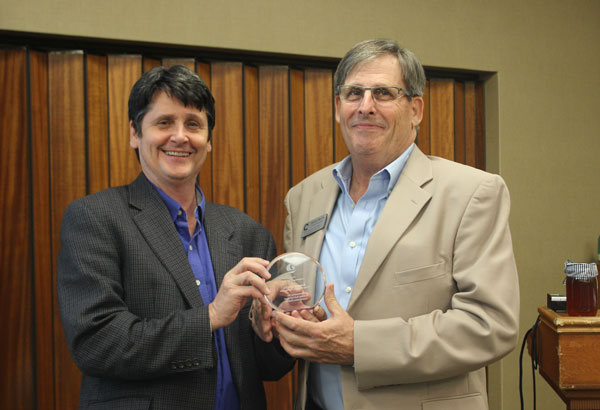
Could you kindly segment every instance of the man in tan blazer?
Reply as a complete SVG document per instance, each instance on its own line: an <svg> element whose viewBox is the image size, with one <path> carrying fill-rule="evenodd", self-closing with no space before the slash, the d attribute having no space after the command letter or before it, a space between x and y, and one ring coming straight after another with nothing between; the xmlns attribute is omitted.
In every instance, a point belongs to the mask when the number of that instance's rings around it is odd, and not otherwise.
<svg viewBox="0 0 600 410"><path fill-rule="evenodd" d="M301 360L297 409L357 409L458 410L487 409L485 366L508 354L517 342L519 299L518 281L508 222L510 202L507 189L501 177L436 157L425 156L414 143L423 112L424 70L413 54L389 40L370 40L355 45L341 61L336 74L336 116L351 156L314 174L290 190L284 202L288 211L284 235L286 251L300 251L319 259L327 275L328 284L325 291L326 320L318 321L323 312L273 313L272 329L267 322L253 326L268 341L276 334L287 353Z"/></svg>

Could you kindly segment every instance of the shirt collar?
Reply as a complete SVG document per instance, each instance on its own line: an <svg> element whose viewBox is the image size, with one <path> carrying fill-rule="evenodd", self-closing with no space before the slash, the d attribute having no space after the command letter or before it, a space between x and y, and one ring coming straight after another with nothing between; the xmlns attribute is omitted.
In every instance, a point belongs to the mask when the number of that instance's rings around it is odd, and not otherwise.
<svg viewBox="0 0 600 410"><path fill-rule="evenodd" d="M388 180L387 187L387 191L390 192L394 187L407 161L414 149L415 144L413 142L401 155L385 167L376 173L371 178L371 180L384 178ZM333 175L343 192L348 193L350 188L350 184L352 175L352 167L351 156L349 155L342 160L333 170Z"/></svg>
<svg viewBox="0 0 600 410"><path fill-rule="evenodd" d="M162 190L151 182L163 200L174 222L177 218L180 210L185 211L181 205ZM205 197L200 187L196 183L195 187L196 191L196 195L199 200L199 203L195 213L198 220L203 224L203 219L205 212L206 202Z"/></svg>

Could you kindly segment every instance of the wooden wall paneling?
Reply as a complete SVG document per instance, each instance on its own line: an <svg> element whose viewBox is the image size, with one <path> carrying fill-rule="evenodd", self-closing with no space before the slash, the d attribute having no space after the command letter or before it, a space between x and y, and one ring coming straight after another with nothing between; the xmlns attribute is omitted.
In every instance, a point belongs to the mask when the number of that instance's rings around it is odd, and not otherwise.
<svg viewBox="0 0 600 410"><path fill-rule="evenodd" d="M29 77L31 152L32 156L31 163L33 204L32 223L35 228L33 232L34 279L36 355L37 410L55 410L54 377L54 339L53 335L54 301L54 282L53 277L55 269L52 254L52 235L50 185L50 172L48 106L48 57L46 52L29 51L30 79Z"/></svg>
<svg viewBox="0 0 600 410"><path fill-rule="evenodd" d="M212 146L213 150L211 155L214 160L212 165L213 201L233 206L244 211L244 132L243 95L243 68L241 63L212 63L211 68L211 87L215 100L215 110L216 122L212 140ZM254 182L258 185L258 179Z"/></svg>
<svg viewBox="0 0 600 410"><path fill-rule="evenodd" d="M144 55L142 64L143 66L143 72L146 72L156 67L161 66L161 62L160 60L147 57L145 57Z"/></svg>
<svg viewBox="0 0 600 410"><path fill-rule="evenodd" d="M110 186L117 186L129 183L135 179L141 170L140 166L134 151L129 144L128 98L132 87L142 74L142 58L138 55L108 55L108 107L109 129L109 180Z"/></svg>
<svg viewBox="0 0 600 410"><path fill-rule="evenodd" d="M332 107L333 103L332 96L332 75L331 70L317 69L307 69L305 72L305 128L306 150L306 173L309 175L334 162L334 143L333 116Z"/></svg>
<svg viewBox="0 0 600 410"><path fill-rule="evenodd" d="M349 155L349 152L347 147L340 127L338 122L334 120L334 130L335 136L334 140L335 150L335 157L333 161L338 162L345 158L345 157ZM335 116L335 110L334 113Z"/></svg>
<svg viewBox="0 0 600 410"><path fill-rule="evenodd" d="M466 134L465 113L466 109L465 104L465 83L456 81L454 84L454 124L455 122L454 131L454 161L464 164L465 162Z"/></svg>
<svg viewBox="0 0 600 410"><path fill-rule="evenodd" d="M162 61L162 65L166 67L170 67L174 65L183 65L193 71L196 69L195 64L195 60L191 58L164 58Z"/></svg>
<svg viewBox="0 0 600 410"><path fill-rule="evenodd" d="M475 103L476 119L476 143L475 147L476 153L476 157L475 166L480 169L485 170L486 166L485 155L485 111L484 90L482 81L475 84L476 105Z"/></svg>
<svg viewBox="0 0 600 410"><path fill-rule="evenodd" d="M291 184L292 186L298 183L307 176L306 161L306 147L305 124L305 71L297 69L290 69L290 112L291 116L290 120L291 144Z"/></svg>
<svg viewBox="0 0 600 410"><path fill-rule="evenodd" d="M88 177L88 193L93 193L109 187L109 154L108 125L108 95L107 72L107 59L105 56L93 55L86 55L86 113L87 121L88 161L87 165Z"/></svg>
<svg viewBox="0 0 600 410"><path fill-rule="evenodd" d="M431 120L430 97L430 80L427 80L424 95L423 94L424 106L423 117L419 128L416 142L421 151L427 155L429 155L431 151L430 137L431 133L431 129L430 124Z"/></svg>
<svg viewBox="0 0 600 410"><path fill-rule="evenodd" d="M465 87L465 97L464 101L465 105L465 139L466 157L465 164L475 167L476 163L476 111L475 102L476 98L475 93L475 86L473 82L466 82Z"/></svg>
<svg viewBox="0 0 600 410"><path fill-rule="evenodd" d="M86 195L86 163L84 97L84 64L82 52L51 52L49 56L48 84L50 159L52 226L52 240L53 266L55 266L59 245L60 226L65 208L72 200ZM55 387L56 407L62 409L76 409L78 401L80 380L80 372L76 367L67 349L64 334L55 302L54 338L55 348Z"/></svg>
<svg viewBox="0 0 600 410"><path fill-rule="evenodd" d="M288 66L260 66L258 71L259 85L259 137L261 165L260 170L260 207L261 221L273 234L280 254L283 249L283 242L282 238L285 216L284 197L290 187L289 140L289 77ZM269 410L292 410L293 375L289 373L278 382L266 382L265 386L267 394Z"/></svg>
<svg viewBox="0 0 600 410"><path fill-rule="evenodd" d="M261 197L261 222L273 233L278 249L283 249L282 238L284 221L286 216L283 201L285 195L290 186L289 147L289 107L288 70L287 66L259 66L259 137L261 162L260 175Z"/></svg>
<svg viewBox="0 0 600 410"><path fill-rule="evenodd" d="M215 98L215 110L216 122L212 138L213 176L213 201L229 205L244 211L244 136L243 123L244 119L243 110L243 83L242 79L243 68L241 63L213 63L211 67L212 92Z"/></svg>
<svg viewBox="0 0 600 410"><path fill-rule="evenodd" d="M451 80L430 80L430 132L431 154L437 156L451 160L454 160L454 82Z"/></svg>
<svg viewBox="0 0 600 410"><path fill-rule="evenodd" d="M27 95L26 91L27 54L25 49L2 49L0 53L0 146L0 182L3 192L0 198L0 211L3 218L0 240L0 251L3 267L0 279L0 308L2 312L4 335L0 339L0 387L0 408L6 409L33 408L35 402L33 350L34 343L32 331L33 313L31 259L29 243L32 229L30 218L30 174L28 157L29 145L27 118Z"/></svg>
<svg viewBox="0 0 600 410"><path fill-rule="evenodd" d="M213 198L213 184L212 180L213 176L212 167L212 153L208 153L206 160L200 172L199 179L199 184L207 200L212 202ZM211 69L210 64L199 62L196 65L196 71L210 89L211 87ZM216 121L219 122L219 114L217 111L216 116Z"/></svg>
<svg viewBox="0 0 600 410"><path fill-rule="evenodd" d="M244 132L245 162L246 166L245 175L245 210L247 214L256 220L260 220L260 155L259 151L258 90L258 68L245 65L243 69L243 93L244 115Z"/></svg>

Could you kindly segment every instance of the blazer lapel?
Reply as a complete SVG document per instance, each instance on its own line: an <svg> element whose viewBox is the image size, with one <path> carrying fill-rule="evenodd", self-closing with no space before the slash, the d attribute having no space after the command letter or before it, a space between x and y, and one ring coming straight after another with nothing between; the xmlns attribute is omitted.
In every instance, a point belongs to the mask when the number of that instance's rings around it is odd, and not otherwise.
<svg viewBox="0 0 600 410"><path fill-rule="evenodd" d="M321 182L321 189L312 199L310 203L308 220L304 222L312 221L325 213L328 217L324 228L306 237L304 252L309 255L318 260L320 255L320 252L327 228L331 218L331 214L340 191L340 188L333 177L330 176Z"/></svg>
<svg viewBox="0 0 600 410"><path fill-rule="evenodd" d="M208 201L205 209L204 226L216 280L218 290L226 273L244 257L241 245L231 241L234 232L231 222L221 209Z"/></svg>
<svg viewBox="0 0 600 410"><path fill-rule="evenodd" d="M406 230L431 198L431 194L421 187L433 178L430 161L416 146L392 191L369 239L365 253L348 307L349 311L394 246L403 235Z"/></svg>
<svg viewBox="0 0 600 410"><path fill-rule="evenodd" d="M129 186L130 198L130 206L139 211L133 215L134 220L148 244L160 260L167 271L171 274L181 290L188 303L193 307L204 306L201 296L195 283L194 276L187 257L166 206L157 192L144 175L140 174L136 180Z"/></svg>

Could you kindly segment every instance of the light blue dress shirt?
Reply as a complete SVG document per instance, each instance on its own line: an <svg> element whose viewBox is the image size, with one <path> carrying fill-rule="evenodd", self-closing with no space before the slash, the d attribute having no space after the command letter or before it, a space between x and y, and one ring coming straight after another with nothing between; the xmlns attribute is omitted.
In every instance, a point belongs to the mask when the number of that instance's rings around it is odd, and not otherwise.
<svg viewBox="0 0 600 410"><path fill-rule="evenodd" d="M352 172L352 163L348 156L333 169L333 176L339 185L341 192L334 206L323 244L319 260L326 274L328 283L333 283L336 297L342 308L346 310L351 297L355 281L362 262L369 238L384 207L414 147L413 143L398 158L371 177L367 191L355 204L349 194ZM317 405L326 410L344 410L341 382L341 369L339 365L311 363L309 369L308 391ZM315 294L323 293L323 283L317 283ZM329 313L323 301L320 305Z"/></svg>

